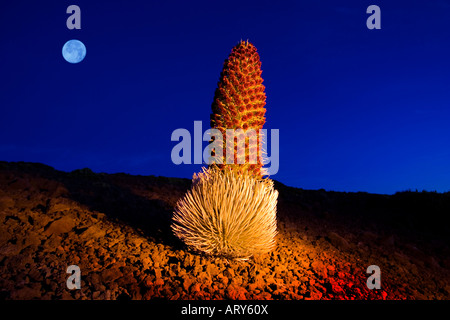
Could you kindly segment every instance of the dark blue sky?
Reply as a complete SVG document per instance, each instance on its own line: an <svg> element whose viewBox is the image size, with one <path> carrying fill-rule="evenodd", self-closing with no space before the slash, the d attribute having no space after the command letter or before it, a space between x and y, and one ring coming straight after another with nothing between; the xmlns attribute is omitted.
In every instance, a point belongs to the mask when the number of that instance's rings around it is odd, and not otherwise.
<svg viewBox="0 0 450 320"><path fill-rule="evenodd" d="M261 58L267 97L267 128L280 129L280 170L273 178L291 186L313 189L391 193L408 189L450 191L450 0L396 1L242 1L97 1L2 1L0 5L0 124L0 160L41 162L66 171L86 167L98 172L187 177L200 170L200 165L173 165L170 155L175 142L170 139L173 130L184 127L192 132L194 120L201 120L208 127L212 100L224 59L239 40L248 39L257 47ZM77 65L66 63L61 54L62 46L69 39L79 39L87 46L86 59ZM81 30L68 30L66 8L73 3L81 7ZM381 7L381 30L368 30L366 9L371 3Z"/></svg>

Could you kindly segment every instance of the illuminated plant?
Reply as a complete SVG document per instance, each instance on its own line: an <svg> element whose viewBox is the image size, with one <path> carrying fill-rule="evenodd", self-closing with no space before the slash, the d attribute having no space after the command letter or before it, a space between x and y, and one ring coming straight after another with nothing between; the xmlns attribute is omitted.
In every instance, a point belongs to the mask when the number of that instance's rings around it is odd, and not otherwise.
<svg viewBox="0 0 450 320"><path fill-rule="evenodd" d="M247 130L251 129L255 130L257 143L250 145L248 136L245 140L245 159L244 164L238 164L238 158L244 155L238 153L238 147L236 143L233 143L234 153L234 164L226 164L225 153L221 164L217 164L221 168L229 167L228 168L238 172L251 172L256 178L261 178L263 174L261 171L262 166L261 157L263 156L261 148L259 130L262 129L265 122L265 112L266 97L264 90L260 58L255 46L248 42L242 41L233 48L228 58L225 62L215 94L212 106L211 123L211 127L220 130L222 134L224 143L223 150L232 155L233 149L226 148L226 129L240 129ZM252 164L250 159L256 159L256 163Z"/></svg>
<svg viewBox="0 0 450 320"><path fill-rule="evenodd" d="M273 181L264 177L261 159L264 155L261 147L260 132L265 122L265 95L261 75L261 63L255 47L251 43L242 41L234 47L224 64L212 106L211 127L222 132L224 153L206 169L198 175L194 174L192 187L176 205L172 227L175 234L189 246L201 252L230 258L247 259L253 255L270 251L275 247L276 225L276 209L278 193L273 187ZM229 129L234 129L237 137L226 134ZM238 140L244 144L244 148L239 147ZM230 154L232 162L227 161ZM252 131L254 135L246 135Z"/></svg>
<svg viewBox="0 0 450 320"><path fill-rule="evenodd" d="M223 171L217 168L212 167L194 176L192 189L178 202L174 217L174 223L172 227L176 235L188 245L202 252L233 258L247 259L254 254L264 253L272 249L275 245L276 225L276 208L278 193L273 187L273 181L268 179L259 180L248 174L238 175L228 170Z"/></svg>

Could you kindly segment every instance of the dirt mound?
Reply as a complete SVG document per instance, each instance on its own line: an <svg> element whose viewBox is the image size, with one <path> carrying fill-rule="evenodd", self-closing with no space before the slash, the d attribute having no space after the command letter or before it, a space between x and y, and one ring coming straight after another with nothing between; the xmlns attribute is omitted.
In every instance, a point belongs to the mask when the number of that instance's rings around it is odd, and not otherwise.
<svg viewBox="0 0 450 320"><path fill-rule="evenodd" d="M277 249L271 253L243 262L232 261L200 255L190 251L170 231L172 211L176 202L190 186L190 180L149 176L133 176L125 174L97 174L87 169L65 173L41 164L0 162L0 299L303 299L450 299L448 219L442 212L450 208L450 194L404 193L392 196L303 190L275 184L279 192ZM367 277L366 270L369 265L378 265L381 270L381 289L369 290L366 285ZM68 265L79 265L81 272L81 290L67 290Z"/></svg>

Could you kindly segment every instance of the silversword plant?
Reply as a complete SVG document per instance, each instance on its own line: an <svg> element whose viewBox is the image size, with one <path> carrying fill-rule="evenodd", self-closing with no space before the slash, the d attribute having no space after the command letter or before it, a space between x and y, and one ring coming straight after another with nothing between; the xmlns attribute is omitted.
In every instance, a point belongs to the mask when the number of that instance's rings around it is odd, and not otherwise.
<svg viewBox="0 0 450 320"><path fill-rule="evenodd" d="M265 97L260 58L255 46L248 42L241 41L233 49L224 64L212 106L211 127L221 131L223 138L223 149L234 157L231 162L224 158L208 167L198 174L194 174L192 187L176 205L173 220L172 231L189 246L201 252L230 258L247 259L253 255L270 251L275 247L276 225L276 209L278 193L273 187L273 181L263 174L261 157L262 151L259 134L265 122ZM235 140L236 136L227 137L230 128L245 135ZM246 148L240 148L236 141L243 141ZM251 132L257 136L246 135L246 132Z"/></svg>

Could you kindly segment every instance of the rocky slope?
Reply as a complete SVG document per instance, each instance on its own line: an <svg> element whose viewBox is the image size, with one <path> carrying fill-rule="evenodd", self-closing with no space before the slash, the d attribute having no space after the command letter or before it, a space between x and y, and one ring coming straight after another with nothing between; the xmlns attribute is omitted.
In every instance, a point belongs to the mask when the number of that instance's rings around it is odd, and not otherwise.
<svg viewBox="0 0 450 320"><path fill-rule="evenodd" d="M87 169L66 173L41 164L0 162L0 299L298 299L450 299L450 266L449 233L450 194L405 192L390 196L361 193L345 193L303 190L275 184L279 191L277 248L274 252L242 262L207 257L190 251L174 237L170 229L172 210L176 202L190 186L190 180L149 176L134 176L123 174L96 174ZM81 290L68 290L66 286L66 267L73 264L81 267ZM366 268L370 265L378 265L381 270L381 289L368 290Z"/></svg>

